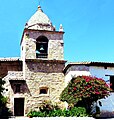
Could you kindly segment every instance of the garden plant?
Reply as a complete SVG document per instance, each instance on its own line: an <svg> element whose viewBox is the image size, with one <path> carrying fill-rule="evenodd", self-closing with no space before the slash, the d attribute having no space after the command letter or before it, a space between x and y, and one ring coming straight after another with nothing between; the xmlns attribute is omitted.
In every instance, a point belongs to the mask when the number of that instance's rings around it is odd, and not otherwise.
<svg viewBox="0 0 114 120"><path fill-rule="evenodd" d="M39 111L35 111L33 110L32 112L32 110L26 115L29 117L62 117L60 116L67 117L73 117L74 116L78 117L81 116L79 117L88 116L87 112L86 114L86 109L83 107L74 107L68 110L64 109L63 110L59 108L56 104L52 104L52 102L48 101L50 102L44 101L46 102L43 102L39 108Z"/></svg>
<svg viewBox="0 0 114 120"><path fill-rule="evenodd" d="M111 89L110 88L103 79L95 77L87 76L77 76L76 78L72 78L72 79L67 86L62 92L60 96L60 100L62 101L66 101L69 105L72 104L75 106L81 107L85 107L85 108L89 115L90 113L91 115L91 108L92 110L91 106L96 102L97 102L97 100L108 97L110 94ZM97 109L98 111L98 107L96 107Z"/></svg>
<svg viewBox="0 0 114 120"><path fill-rule="evenodd" d="M2 119L7 118L11 116L11 112L9 110L6 106L7 100L7 98L2 95L4 94L2 94L5 88L3 86L5 83L4 79L3 81L2 78L0 78L0 119Z"/></svg>

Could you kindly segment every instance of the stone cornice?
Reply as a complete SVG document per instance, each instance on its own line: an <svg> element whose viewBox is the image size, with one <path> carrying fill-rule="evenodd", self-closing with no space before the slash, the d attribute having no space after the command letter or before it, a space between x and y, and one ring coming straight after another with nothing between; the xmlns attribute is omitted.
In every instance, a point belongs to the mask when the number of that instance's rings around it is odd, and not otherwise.
<svg viewBox="0 0 114 120"><path fill-rule="evenodd" d="M63 63L61 64L68 62L64 60L49 60L37 59L26 59L25 62L33 62L46 63Z"/></svg>

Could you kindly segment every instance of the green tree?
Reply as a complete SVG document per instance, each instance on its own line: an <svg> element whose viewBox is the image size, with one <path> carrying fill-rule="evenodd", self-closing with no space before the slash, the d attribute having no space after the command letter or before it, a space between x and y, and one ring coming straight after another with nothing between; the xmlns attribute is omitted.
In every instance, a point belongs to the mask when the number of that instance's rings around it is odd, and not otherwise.
<svg viewBox="0 0 114 120"><path fill-rule="evenodd" d="M87 112L89 112L90 114L91 108L92 103L96 102L99 99L105 98L110 95L109 94L111 90L110 88L103 79L89 76L79 76L75 78L72 78L72 79L67 86L62 92L60 96L60 100L62 101L66 101L69 104L73 104L77 106L81 106L86 108Z"/></svg>
<svg viewBox="0 0 114 120"><path fill-rule="evenodd" d="M4 79L3 81L2 78L0 78L0 119L3 118L1 119L5 118L9 118L7 117L11 114L10 113L7 107L6 108L7 98L2 95L4 94L2 94L5 88L3 88L3 86L5 83Z"/></svg>
<svg viewBox="0 0 114 120"><path fill-rule="evenodd" d="M5 83L4 79L3 81L2 78L0 78L0 108L6 104L6 99L2 94L4 90L3 86Z"/></svg>

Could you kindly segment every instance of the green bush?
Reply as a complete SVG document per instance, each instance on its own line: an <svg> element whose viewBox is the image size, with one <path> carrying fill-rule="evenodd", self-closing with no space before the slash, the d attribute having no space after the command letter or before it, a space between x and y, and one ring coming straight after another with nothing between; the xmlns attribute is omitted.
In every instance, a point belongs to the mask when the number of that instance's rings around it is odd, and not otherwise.
<svg viewBox="0 0 114 120"><path fill-rule="evenodd" d="M70 109L72 110L63 110L63 116L66 117L70 117L68 116L74 117L72 116L81 117L88 116L86 112L86 109L83 107L74 107L72 108Z"/></svg>
<svg viewBox="0 0 114 120"><path fill-rule="evenodd" d="M39 107L39 111L32 111L32 110L26 115L29 117L61 117L59 116L68 117L73 117L74 116L78 117L81 116L79 117L88 116L86 112L86 109L83 107L73 107L71 104L71 108L69 110L63 109L65 110L61 110L56 103L52 103L51 101L43 101L41 105Z"/></svg>
<svg viewBox="0 0 114 120"><path fill-rule="evenodd" d="M70 109L72 110L64 110L66 109L62 110L60 109L54 110L48 111L50 112L45 111L41 112L42 111L31 111L26 115L29 117L58 117L62 116L67 117L74 117L72 116L81 117L88 116L87 112L86 114L86 109L82 107L74 107L72 108Z"/></svg>
<svg viewBox="0 0 114 120"><path fill-rule="evenodd" d="M2 78L0 78L0 119L4 119L9 118L12 114L9 110L6 105L7 101L7 98L3 96L3 92L5 88L3 86L5 83L4 79L3 81Z"/></svg>
<svg viewBox="0 0 114 120"><path fill-rule="evenodd" d="M46 117L47 116L46 113L46 112L37 111L39 112L35 111L31 111L26 115L29 117Z"/></svg>
<svg viewBox="0 0 114 120"><path fill-rule="evenodd" d="M58 105L55 103L53 103L49 100L44 100L40 106L39 107L40 111L43 112L47 112L48 113L50 111L60 109Z"/></svg>

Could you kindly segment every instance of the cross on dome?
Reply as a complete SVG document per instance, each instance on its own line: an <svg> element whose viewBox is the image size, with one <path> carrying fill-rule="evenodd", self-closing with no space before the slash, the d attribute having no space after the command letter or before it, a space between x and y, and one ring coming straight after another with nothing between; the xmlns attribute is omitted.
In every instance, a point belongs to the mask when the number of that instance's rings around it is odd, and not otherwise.
<svg viewBox="0 0 114 120"><path fill-rule="evenodd" d="M39 6L41 2L41 0L37 0L39 1Z"/></svg>

